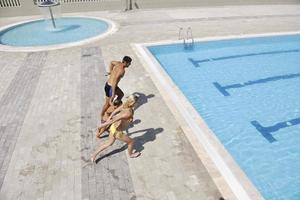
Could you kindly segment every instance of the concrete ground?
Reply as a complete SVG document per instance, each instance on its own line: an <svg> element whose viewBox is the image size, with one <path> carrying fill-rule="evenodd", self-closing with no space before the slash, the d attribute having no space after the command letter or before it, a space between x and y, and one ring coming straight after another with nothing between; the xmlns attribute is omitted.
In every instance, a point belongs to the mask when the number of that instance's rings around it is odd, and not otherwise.
<svg viewBox="0 0 300 200"><path fill-rule="evenodd" d="M71 199L132 200L136 199L179 200L215 200L222 196L228 199L236 199L218 174L202 164L207 158L199 157L191 145L134 51L131 44L164 40L177 40L179 27L192 27L195 39L203 37L293 31L300 31L300 5L269 5L267 6L237 6L175 9L137 10L130 12L102 12L80 13L82 15L103 17L112 20L118 24L118 31L112 35L88 45L58 50L38 52L0 52L0 189L0 199ZM141 96L135 115L134 124L127 130L128 134L136 140L136 147L143 154L137 159L129 159L124 144L118 142L111 147L97 160L97 164L90 164L89 159L90 155L106 138L97 141L94 135L100 109L103 102L103 87L106 79L105 70L111 60L119 60L125 55L130 55L134 60L119 85L127 95L136 92ZM0 18L0 26L37 17Z"/></svg>

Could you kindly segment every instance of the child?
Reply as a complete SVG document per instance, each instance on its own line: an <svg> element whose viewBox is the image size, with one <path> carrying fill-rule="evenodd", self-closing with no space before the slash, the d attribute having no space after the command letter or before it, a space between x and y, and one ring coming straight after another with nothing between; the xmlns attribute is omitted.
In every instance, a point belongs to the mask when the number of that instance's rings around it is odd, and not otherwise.
<svg viewBox="0 0 300 200"><path fill-rule="evenodd" d="M121 106L114 111L105 123L101 124L99 128L106 127L110 125L111 125L109 129L109 137L107 141L94 152L91 157L91 162L95 162L97 155L110 146L114 143L116 139L117 139L126 143L127 143L128 147L128 153L130 158L134 158L139 156L141 152L133 152L134 140L125 134L123 132L133 120L134 111L133 109L135 104L139 97L132 95L130 96L129 96L126 102Z"/></svg>
<svg viewBox="0 0 300 200"><path fill-rule="evenodd" d="M122 101L117 99L115 101L114 99L113 105L112 105L108 108L104 114L103 118L104 122L108 120L110 116L113 112L114 111L119 107L122 105ZM96 137L100 139L101 135L107 130L109 129L110 125L100 128L99 126L97 129Z"/></svg>

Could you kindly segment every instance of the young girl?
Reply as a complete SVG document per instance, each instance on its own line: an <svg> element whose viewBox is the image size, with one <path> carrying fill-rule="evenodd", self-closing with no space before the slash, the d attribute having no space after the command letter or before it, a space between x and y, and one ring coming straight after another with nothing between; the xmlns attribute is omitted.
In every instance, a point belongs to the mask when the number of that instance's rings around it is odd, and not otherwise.
<svg viewBox="0 0 300 200"><path fill-rule="evenodd" d="M113 105L112 105L108 108L104 114L103 119L105 123L109 118L113 112L114 111L119 107L122 105L122 101L117 99L115 101L114 99ZM98 127L97 130L96 137L98 138L102 137L100 136L110 127L109 125L101 128Z"/></svg>
<svg viewBox="0 0 300 200"><path fill-rule="evenodd" d="M132 138L131 138L125 134L123 132L133 120L134 111L133 109L138 97L133 95L130 95L125 103L114 111L106 122L100 125L100 129L107 126L111 125L109 129L109 139L92 154L91 161L95 162L97 155L110 146L114 143L116 139L120 140L128 144L128 151L129 157L134 158L139 156L141 152L134 152L133 154L133 148L134 142Z"/></svg>

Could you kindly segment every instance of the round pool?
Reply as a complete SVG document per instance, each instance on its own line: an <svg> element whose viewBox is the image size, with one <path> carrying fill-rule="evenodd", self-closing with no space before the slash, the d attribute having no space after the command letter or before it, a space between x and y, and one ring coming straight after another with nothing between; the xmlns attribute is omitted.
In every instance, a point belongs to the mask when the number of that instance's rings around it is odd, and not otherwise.
<svg viewBox="0 0 300 200"><path fill-rule="evenodd" d="M20 23L6 27L0 29L0 45L8 47L46 47L44 46L53 47L65 47L61 44L65 44L65 46L70 46L70 44L79 44L82 42L86 42L92 39L98 39L106 35L112 31L113 27L113 23L107 20L95 18L85 17L64 17L55 20L56 29L49 25L49 21L42 20L37 20L26 22Z"/></svg>

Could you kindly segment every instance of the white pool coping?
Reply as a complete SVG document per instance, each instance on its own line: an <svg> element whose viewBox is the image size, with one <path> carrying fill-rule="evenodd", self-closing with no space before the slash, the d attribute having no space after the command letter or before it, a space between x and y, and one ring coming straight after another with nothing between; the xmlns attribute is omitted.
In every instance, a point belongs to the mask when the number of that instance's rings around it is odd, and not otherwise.
<svg viewBox="0 0 300 200"><path fill-rule="evenodd" d="M132 45L143 64L145 68L149 73L151 78L182 128L184 132L213 179L222 194L225 198L231 196L233 192L234 198L241 200L264 199L260 192L256 188L249 179L215 135L209 128L198 112L194 108L188 100L164 70L159 63L147 48L148 46L170 44L182 43L182 41L167 40L165 41L137 44L132 44ZM291 35L300 34L300 30L296 32L281 32L262 34L234 35L223 37L208 37L195 39L195 42L202 41L213 41L229 39L249 38L256 37L270 36ZM231 190L231 195L227 192ZM219 173L215 173L216 169Z"/></svg>
<svg viewBox="0 0 300 200"><path fill-rule="evenodd" d="M108 24L108 28L105 32L93 37L87 38L79 41L71 42L63 44L50 45L42 46L22 47L20 47L5 45L0 44L0 51L15 52L29 52L46 51L55 50L79 46L91 43L104 38L114 33L118 30L119 25L112 21L104 18L99 17L95 17L79 15L70 15L66 16L61 16L64 17L70 18L74 17L78 17L94 19L102 20ZM35 19L27 20L11 24L1 27L0 28L0 32L8 28L10 28L14 26L20 25L24 23L27 23L39 20L43 20L43 18L39 18Z"/></svg>

